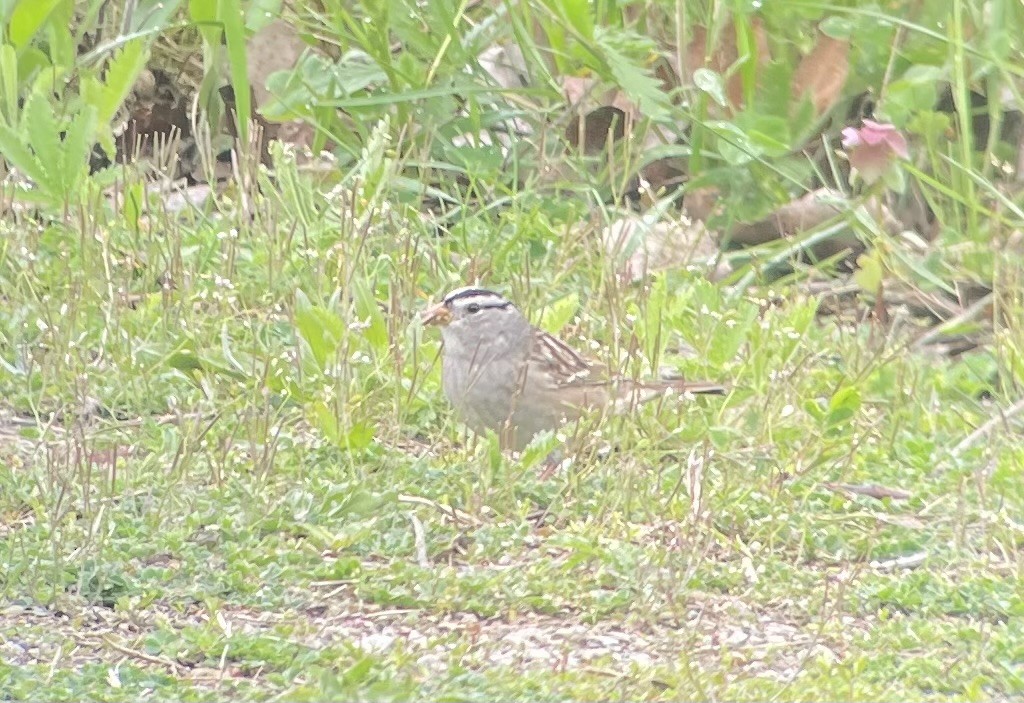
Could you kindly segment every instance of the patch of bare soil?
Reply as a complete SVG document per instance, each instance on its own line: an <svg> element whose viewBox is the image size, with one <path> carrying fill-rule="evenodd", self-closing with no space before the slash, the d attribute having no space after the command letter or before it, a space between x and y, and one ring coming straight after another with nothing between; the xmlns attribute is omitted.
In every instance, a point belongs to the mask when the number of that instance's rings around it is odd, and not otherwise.
<svg viewBox="0 0 1024 703"><path fill-rule="evenodd" d="M385 609L359 600L343 587L302 592L309 604L298 609L268 610L225 604L214 615L223 632L275 638L312 649L348 646L381 656L396 652L414 660L421 676L442 675L453 663L478 669L497 667L521 670L574 671L620 677L668 672L689 666L711 671L726 665L731 676L767 676L784 680L792 680L809 659L839 660L848 643L820 635L818 625L805 626L779 614L755 610L734 597L693 593L685 622L669 624L631 617L615 617L592 623L570 616L550 616L526 612L488 619L468 612L439 613L415 609ZM123 612L71 602L50 609L9 603L0 607L0 655L8 664L76 668L89 663L105 663L115 670L125 663L170 674L207 689L244 677L256 684L266 670L233 658L229 648L219 658L210 652L200 661L194 653L175 656L147 651L146 639L159 632L162 640L185 628L208 625L211 614L200 605L174 606L159 602L138 611ZM845 633L843 639L853 637L856 627L831 628Z"/></svg>

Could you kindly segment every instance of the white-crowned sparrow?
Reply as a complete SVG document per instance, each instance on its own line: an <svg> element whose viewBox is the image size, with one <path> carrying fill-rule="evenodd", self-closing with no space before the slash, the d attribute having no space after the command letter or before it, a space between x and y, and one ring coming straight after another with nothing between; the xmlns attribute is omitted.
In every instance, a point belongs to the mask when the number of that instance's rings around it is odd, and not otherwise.
<svg viewBox="0 0 1024 703"><path fill-rule="evenodd" d="M518 450L523 449L538 432L555 429L564 422L577 419L587 408L600 408L615 412L672 391L700 394L724 394L726 389L720 385L708 382L664 381L641 382L607 375L601 367L588 362L556 338L531 325L524 315L508 300L494 291L473 287L464 287L451 292L439 303L422 314L423 324L440 326L443 340L442 373L445 394L469 427L479 434L489 429L498 433L503 447Z"/></svg>

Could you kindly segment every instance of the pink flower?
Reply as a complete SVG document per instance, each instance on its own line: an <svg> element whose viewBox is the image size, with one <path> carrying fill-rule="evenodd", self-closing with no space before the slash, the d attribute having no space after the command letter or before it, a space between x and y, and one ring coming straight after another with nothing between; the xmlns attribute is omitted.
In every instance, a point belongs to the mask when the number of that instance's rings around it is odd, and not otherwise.
<svg viewBox="0 0 1024 703"><path fill-rule="evenodd" d="M842 130L843 137L842 145L847 152L848 159L851 165L866 183L871 184L884 175L894 164L896 156L902 159L910 158L906 138L891 124L882 124L865 118L861 128L849 127Z"/></svg>

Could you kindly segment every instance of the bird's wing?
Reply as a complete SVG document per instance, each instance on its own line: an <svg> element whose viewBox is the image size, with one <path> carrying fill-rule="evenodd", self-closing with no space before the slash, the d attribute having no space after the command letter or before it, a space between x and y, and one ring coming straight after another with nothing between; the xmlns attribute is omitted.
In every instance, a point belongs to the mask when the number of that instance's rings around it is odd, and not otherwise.
<svg viewBox="0 0 1024 703"><path fill-rule="evenodd" d="M601 366L587 361L580 355L557 338L541 330L535 329L532 353L543 365L551 367L552 377L559 386L593 383L604 379L604 374Z"/></svg>

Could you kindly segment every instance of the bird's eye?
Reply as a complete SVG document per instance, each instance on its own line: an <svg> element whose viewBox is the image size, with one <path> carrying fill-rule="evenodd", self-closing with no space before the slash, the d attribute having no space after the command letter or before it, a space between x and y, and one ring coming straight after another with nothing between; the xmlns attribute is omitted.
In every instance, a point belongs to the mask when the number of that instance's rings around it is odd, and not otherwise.
<svg viewBox="0 0 1024 703"><path fill-rule="evenodd" d="M481 308L479 304L472 303L472 304L467 305L467 311L472 314L479 312Z"/></svg>

